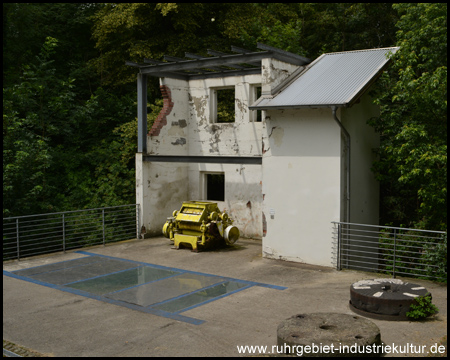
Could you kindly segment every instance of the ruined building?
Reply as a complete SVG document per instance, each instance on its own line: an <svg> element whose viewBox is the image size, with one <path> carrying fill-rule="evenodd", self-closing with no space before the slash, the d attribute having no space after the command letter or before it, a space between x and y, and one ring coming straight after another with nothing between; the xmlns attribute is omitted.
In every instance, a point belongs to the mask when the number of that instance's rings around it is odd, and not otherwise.
<svg viewBox="0 0 450 360"><path fill-rule="evenodd" d="M370 169L375 156L373 151L378 145L379 137L367 123L370 118L378 115L378 110L369 97L368 90L387 64L389 55L398 48L375 49L324 54L313 60L258 43L258 52L232 47L233 55L210 50L208 58L186 52L186 60L166 56L167 63L148 59L144 64L126 63L138 67L138 152L136 156L136 200L140 205L140 224L145 227L147 236L159 235L168 216L186 200L212 200L232 216L243 237L262 239L264 257L331 266L332 221L378 224L379 186ZM159 77L164 106L151 128L147 128L147 76Z"/></svg>

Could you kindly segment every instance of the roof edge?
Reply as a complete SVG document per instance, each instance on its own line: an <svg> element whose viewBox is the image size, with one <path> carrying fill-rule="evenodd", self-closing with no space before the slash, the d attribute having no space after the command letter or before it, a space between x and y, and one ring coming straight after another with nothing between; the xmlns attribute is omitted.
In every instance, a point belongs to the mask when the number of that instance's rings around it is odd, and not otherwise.
<svg viewBox="0 0 450 360"><path fill-rule="evenodd" d="M264 100L270 100L274 98L284 91L291 84L306 73L310 69L325 56L328 56L338 54L345 54L359 52L364 52L386 50L391 50L391 55L395 54L401 47L387 47L385 48L379 48L338 52L334 53L327 53L323 54L302 69L298 69L293 73L282 83L272 91L271 96L263 95L252 104L249 108L249 110L277 110L299 108L315 108L338 107L351 107L373 84L379 77L391 60L391 56L371 74L369 80L358 89L344 102L337 104L318 104L296 105L264 105Z"/></svg>

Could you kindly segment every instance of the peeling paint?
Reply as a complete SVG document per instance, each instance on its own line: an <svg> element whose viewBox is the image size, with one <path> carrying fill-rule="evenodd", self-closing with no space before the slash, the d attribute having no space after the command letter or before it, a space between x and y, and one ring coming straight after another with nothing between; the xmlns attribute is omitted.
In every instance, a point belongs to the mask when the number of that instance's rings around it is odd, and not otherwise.
<svg viewBox="0 0 450 360"><path fill-rule="evenodd" d="M171 142L172 145L185 145L186 143L186 138L177 138L175 142Z"/></svg>
<svg viewBox="0 0 450 360"><path fill-rule="evenodd" d="M174 105L173 101L172 101L170 88L166 85L161 85L160 88L163 98L163 107L160 112L157 118L154 122L149 132L149 136L158 136L161 130L167 123L167 117L171 112Z"/></svg>
<svg viewBox="0 0 450 360"><path fill-rule="evenodd" d="M264 238L267 234L267 223L266 218L264 212L262 212L262 216L263 230L263 236Z"/></svg>
<svg viewBox="0 0 450 360"><path fill-rule="evenodd" d="M192 96L191 99L192 99L192 103L199 121L199 125L202 125L207 119L205 113L207 107L208 101L208 95L204 95L206 96L196 97Z"/></svg>
<svg viewBox="0 0 450 360"><path fill-rule="evenodd" d="M269 75L270 73L269 69L263 64L262 65L262 85L266 85L271 83L271 80Z"/></svg>
<svg viewBox="0 0 450 360"><path fill-rule="evenodd" d="M237 141L235 141L232 147L232 150L237 154L239 154L239 145Z"/></svg>
<svg viewBox="0 0 450 360"><path fill-rule="evenodd" d="M244 102L241 101L241 99L236 99L236 104L239 110L243 113L247 112L248 107L247 106Z"/></svg>
<svg viewBox="0 0 450 360"><path fill-rule="evenodd" d="M254 156L261 155L261 146L263 122L254 122L248 107L253 87L260 84L260 75L252 75L244 80L225 77L225 83L220 79L210 79L203 81L194 80L181 84L179 80L163 79L172 92L171 99L175 104L160 135L147 139L150 144L148 151L158 155L197 156ZM179 205L175 202L193 198L199 199L204 197L203 180L196 172L223 172L226 176L227 181L225 185L227 196L219 208L228 209L243 237L262 239L261 196L261 171L259 166L251 165L245 167L241 165L206 163L197 167L190 164L180 166L184 173L176 173L177 164L153 162L143 162L141 166L149 168L146 177L152 180L148 188L140 183L140 191L143 207L142 223L145 224L148 234L159 234L166 219ZM234 86L236 91L235 102L235 121L228 123L212 123L210 117L216 99L211 99L211 88ZM166 97L171 95L166 91Z"/></svg>
<svg viewBox="0 0 450 360"><path fill-rule="evenodd" d="M272 136L275 145L279 147L282 145L283 141L284 133L284 129L280 127L273 127L272 130L271 135L269 135L269 137Z"/></svg>
<svg viewBox="0 0 450 360"><path fill-rule="evenodd" d="M177 136L181 137L186 136L183 129L181 127L177 126L171 126L171 127L168 131L168 135L171 136Z"/></svg>
<svg viewBox="0 0 450 360"><path fill-rule="evenodd" d="M171 126L172 124L172 127L176 126L180 126L178 127L183 128L187 126L187 121L185 119L181 119L177 121L172 121ZM174 115L175 117L175 112Z"/></svg>
<svg viewBox="0 0 450 360"><path fill-rule="evenodd" d="M266 149L265 148L265 144L263 140L262 142L262 154L264 154L271 149L270 148L270 147Z"/></svg>
<svg viewBox="0 0 450 360"><path fill-rule="evenodd" d="M277 251L272 248L268 247L264 247L263 250L263 256L264 258L280 260L284 261L288 261L301 263L305 263L304 259L294 256L286 256L280 255Z"/></svg>

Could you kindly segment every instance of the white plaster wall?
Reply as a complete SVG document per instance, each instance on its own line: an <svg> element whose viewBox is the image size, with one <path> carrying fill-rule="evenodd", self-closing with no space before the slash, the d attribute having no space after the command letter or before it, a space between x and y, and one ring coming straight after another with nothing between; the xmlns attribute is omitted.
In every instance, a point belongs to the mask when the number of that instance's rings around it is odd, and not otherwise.
<svg viewBox="0 0 450 360"><path fill-rule="evenodd" d="M361 99L359 103L354 105L350 108L341 110L341 119L343 124L351 136L351 160L350 193L350 222L364 224L378 224L379 218L379 183L376 179L371 169L373 163L376 158L374 151L379 145L379 136L367 122L370 118L379 115L379 110L378 106L374 105L372 100L367 93Z"/></svg>
<svg viewBox="0 0 450 360"><path fill-rule="evenodd" d="M253 87L261 84L261 75L248 75L225 78L198 80L190 81L189 100L190 109L189 138L189 155L218 156L261 156L262 122L253 122L248 107L254 100ZM214 172L225 173L225 201L218 201L219 210L227 211L234 220L234 224L239 228L242 237L257 238L262 238L261 177L261 165L221 164L196 164L189 165L189 199L196 200L202 200L206 199L204 180L204 174ZM235 123L212 123L211 88L235 87Z"/></svg>
<svg viewBox="0 0 450 360"><path fill-rule="evenodd" d="M266 111L266 129L263 138L265 152L263 156L263 211L265 215L267 232L263 240L263 256L267 257L327 266L331 265L332 221L340 221L341 193L341 179L340 175L341 161L341 140L340 129L332 117L331 109L306 109L302 110L276 111Z"/></svg>
<svg viewBox="0 0 450 360"><path fill-rule="evenodd" d="M233 156L248 156L261 155L261 132L262 126L261 122L254 122L250 121L250 110L248 110L249 103L251 96L252 86L261 84L261 75L247 75L245 76L239 76L215 79L195 80L190 81L189 96L189 109L190 115L189 138L189 155L195 155L216 156L220 155ZM212 110L211 105L213 88L222 88L225 87L235 87L235 111L236 121L233 123L212 123Z"/></svg>
<svg viewBox="0 0 450 360"><path fill-rule="evenodd" d="M137 182L136 187L137 201L141 206L141 225L146 226L147 236L155 236L161 234L164 223L174 210L179 209L179 204L188 198L188 165L183 163L142 162L142 154L136 154L136 176ZM188 81L164 78L160 80L161 85L167 85L170 90L173 107L166 116L167 123L161 128L158 136L147 136L148 154L157 155L188 155L189 140L188 136L189 114L189 103L188 98L189 92Z"/></svg>
<svg viewBox="0 0 450 360"><path fill-rule="evenodd" d="M263 240L263 256L323 265L331 265L331 221L341 221L344 205L343 193L345 176L341 153L344 146L340 130L333 118L330 109L309 109L282 111L268 111L264 122L254 122L248 107L252 102L252 86L262 84L264 92L269 92L298 67L267 58L263 62L263 76L256 75L189 81L162 79L161 83L169 87L174 105L158 136L148 136L148 153L161 155L246 156L263 156L263 165L159 163L142 162L142 154L136 154L136 200L141 206L141 223L150 235L158 235L167 217L180 208L183 200L205 200L203 177L204 173L217 172L224 173L226 181L225 201L218 203L220 209L225 210L232 216L244 237L262 238L264 212L267 232ZM377 113L367 96L351 108L338 111L338 115L352 136L351 221L363 223L378 223L378 185L370 170L373 159L372 149L378 145L378 137L366 124L367 119ZM229 124L211 124L211 88L236 86L236 122Z"/></svg>
<svg viewBox="0 0 450 360"><path fill-rule="evenodd" d="M262 94L271 94L271 90L275 88L283 82L290 74L296 70L299 66L294 65L275 59L267 58L262 60Z"/></svg>
<svg viewBox="0 0 450 360"><path fill-rule="evenodd" d="M146 236L153 236L160 235L164 224L168 217L172 215L173 210L179 210L182 201L188 198L188 165L181 163L142 162L142 154L136 154L136 200L140 205L140 224L146 228Z"/></svg>
<svg viewBox="0 0 450 360"><path fill-rule="evenodd" d="M187 155L189 144L188 134L189 116L189 83L183 80L162 78L159 84L168 86L171 92L171 99L173 103L173 107L170 112L166 117L167 124L162 127L158 136L147 136L147 149L149 154L166 155ZM149 133L152 129L148 128Z"/></svg>
<svg viewBox="0 0 450 360"><path fill-rule="evenodd" d="M238 227L242 237L261 239L262 235L262 204L261 181L261 165L235 164L190 164L189 171L189 199L196 200L202 200L206 199L205 191L204 176L205 173L225 173L225 201L217 201L218 206L221 211L225 211L234 219L234 225Z"/></svg>
<svg viewBox="0 0 450 360"><path fill-rule="evenodd" d="M161 128L158 136L149 136L147 141L149 154L163 155L242 156L261 156L261 132L263 126L261 122L253 122L248 107L254 100L252 87L261 83L261 75L248 75L216 79L196 80L188 82L174 79L161 79L161 84L169 87L174 105L167 117L167 124ZM207 198L204 192L203 175L209 172L220 172L225 174L225 201L218 203L220 209L227 212L233 218L243 237L262 238L261 179L261 165L177 163L142 162L141 155L137 161L137 200L142 206L142 223L146 227L148 235L159 235L164 223L174 210L179 210L183 201L190 200L203 200ZM230 124L211 124L211 88L234 86L236 97L235 107L236 121Z"/></svg>

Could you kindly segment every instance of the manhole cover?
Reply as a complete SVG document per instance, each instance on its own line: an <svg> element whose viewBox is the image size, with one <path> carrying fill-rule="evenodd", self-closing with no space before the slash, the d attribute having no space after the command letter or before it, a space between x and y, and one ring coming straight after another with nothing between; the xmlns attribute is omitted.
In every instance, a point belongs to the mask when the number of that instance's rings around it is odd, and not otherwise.
<svg viewBox="0 0 450 360"><path fill-rule="evenodd" d="M356 313L365 316L378 319L389 320L411 320L405 315L409 311L411 305L416 297L420 296L424 296L429 293L426 288L420 285L404 282L398 279L372 279L370 280L362 280L355 283L350 286L350 309Z"/></svg>

